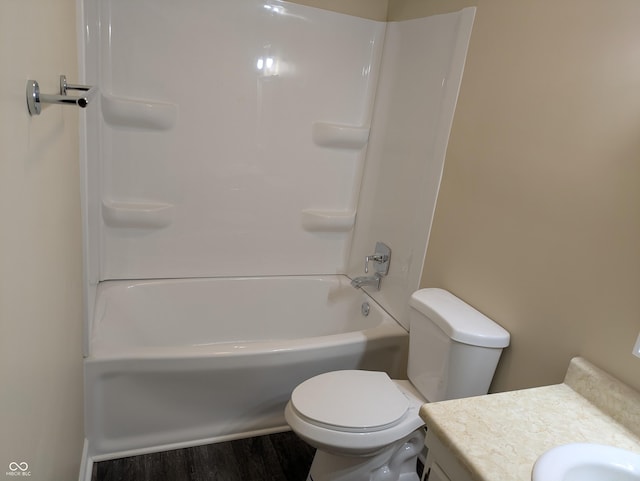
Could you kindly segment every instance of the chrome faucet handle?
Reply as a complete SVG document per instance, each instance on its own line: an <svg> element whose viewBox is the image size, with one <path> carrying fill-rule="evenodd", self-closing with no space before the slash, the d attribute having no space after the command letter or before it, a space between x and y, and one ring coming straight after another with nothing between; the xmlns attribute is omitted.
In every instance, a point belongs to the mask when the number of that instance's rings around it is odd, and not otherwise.
<svg viewBox="0 0 640 481"><path fill-rule="evenodd" d="M374 255L369 255L365 256L365 263L364 272L368 274L369 266L369 262L372 261L379 263L384 263L388 261L389 257L388 255L384 254L372 254Z"/></svg>
<svg viewBox="0 0 640 481"><path fill-rule="evenodd" d="M389 267L389 263L391 254L391 250L388 246L381 242L377 242L376 245L374 254L365 256L365 261L364 272L367 273L369 272L369 262L372 261L375 263L375 269L376 273L383 276L387 275Z"/></svg>

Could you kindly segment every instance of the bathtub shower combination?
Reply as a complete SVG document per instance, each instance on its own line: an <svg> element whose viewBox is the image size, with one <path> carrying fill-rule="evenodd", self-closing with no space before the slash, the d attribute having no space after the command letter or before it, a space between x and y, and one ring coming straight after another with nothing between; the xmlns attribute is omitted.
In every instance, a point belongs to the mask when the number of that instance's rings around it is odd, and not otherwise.
<svg viewBox="0 0 640 481"><path fill-rule="evenodd" d="M311 376L336 369L385 370L391 377L406 377L408 298L418 285L475 9L398 23L378 22L276 0L218 0L214 2L158 0L78 0L82 82L99 87L98 100L87 109L82 124L85 263L85 448L88 459L98 460L285 430L284 407L294 387ZM363 274L365 258L380 240L392 248L389 272L378 291L370 287L355 289L350 280Z"/></svg>
<svg viewBox="0 0 640 481"><path fill-rule="evenodd" d="M91 357L86 360L86 374L97 389L88 393L87 408L89 435L96 443L93 447L99 452L111 452L257 432L283 426L283 409L293 389L303 380L331 369L354 368L386 370L401 376L406 365L407 333L367 295L354 290L345 276L315 277L291 277L136 281L106 281L99 286Z"/></svg>

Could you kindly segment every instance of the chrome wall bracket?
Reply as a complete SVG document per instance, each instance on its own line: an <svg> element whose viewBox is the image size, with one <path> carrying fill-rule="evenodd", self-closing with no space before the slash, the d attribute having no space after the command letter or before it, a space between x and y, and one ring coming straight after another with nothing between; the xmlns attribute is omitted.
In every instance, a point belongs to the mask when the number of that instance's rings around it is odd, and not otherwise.
<svg viewBox="0 0 640 481"><path fill-rule="evenodd" d="M38 82L34 80L28 80L26 87L26 98L28 111L31 116L41 114L42 103L61 104L76 105L85 109L97 91L97 87L72 84L68 84L65 75L60 75L60 94L44 94L40 93ZM85 95L77 96L67 96L67 90L83 91Z"/></svg>

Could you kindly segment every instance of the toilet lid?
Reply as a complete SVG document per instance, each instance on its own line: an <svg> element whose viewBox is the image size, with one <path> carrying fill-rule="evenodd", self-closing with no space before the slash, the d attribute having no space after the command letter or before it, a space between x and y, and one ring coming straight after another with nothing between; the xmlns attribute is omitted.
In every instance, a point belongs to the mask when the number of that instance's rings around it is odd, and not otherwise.
<svg viewBox="0 0 640 481"><path fill-rule="evenodd" d="M348 370L330 372L316 376L302 383L294 389L291 398L291 404L299 413L313 422L326 425L338 430L362 430L373 431L385 429L399 422L409 407L408 399L384 372Z"/></svg>

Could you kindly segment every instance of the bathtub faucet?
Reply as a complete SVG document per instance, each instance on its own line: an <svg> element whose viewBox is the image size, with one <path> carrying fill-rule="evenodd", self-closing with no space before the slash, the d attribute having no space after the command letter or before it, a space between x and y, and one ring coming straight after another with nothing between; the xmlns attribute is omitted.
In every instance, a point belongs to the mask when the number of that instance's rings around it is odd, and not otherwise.
<svg viewBox="0 0 640 481"><path fill-rule="evenodd" d="M362 276L354 278L351 282L352 286L358 289L363 287L370 286L375 287L375 289L379 291L381 282L382 276L376 272L373 276Z"/></svg>

